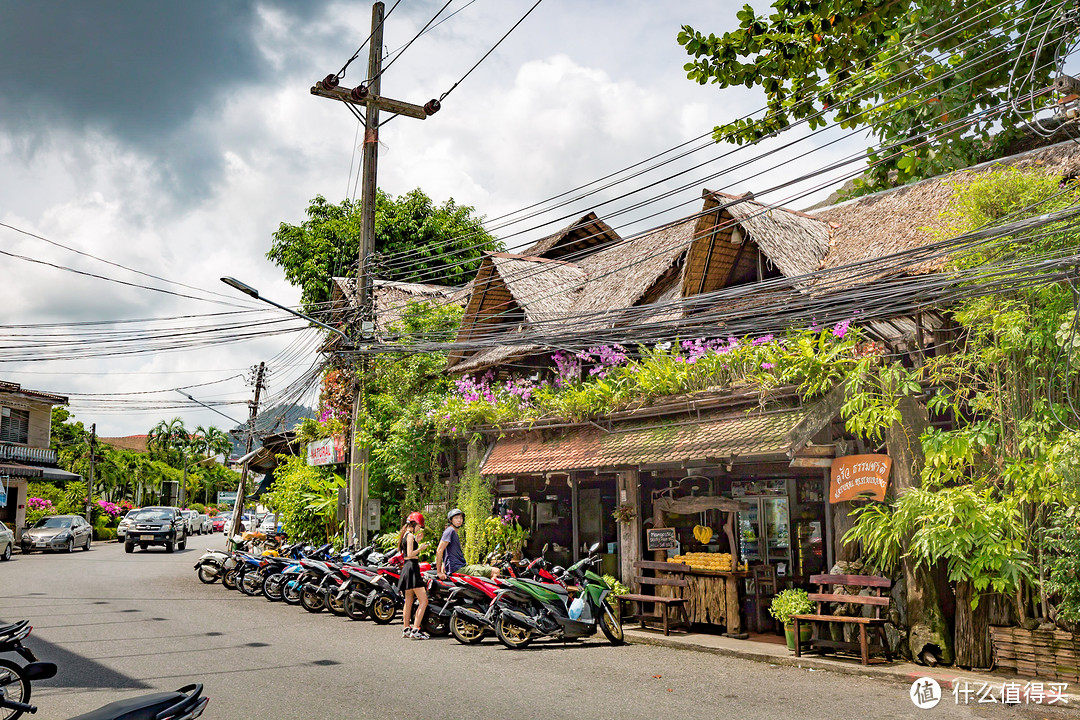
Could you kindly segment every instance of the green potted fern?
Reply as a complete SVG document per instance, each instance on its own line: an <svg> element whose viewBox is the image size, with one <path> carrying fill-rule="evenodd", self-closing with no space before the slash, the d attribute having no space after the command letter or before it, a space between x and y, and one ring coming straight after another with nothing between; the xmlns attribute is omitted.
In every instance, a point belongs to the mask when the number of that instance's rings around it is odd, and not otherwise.
<svg viewBox="0 0 1080 720"><path fill-rule="evenodd" d="M789 650L794 651L795 647L794 625L791 617L796 615L813 613L816 609L814 603L809 599L807 591L800 589L786 589L777 594L773 599L770 608L770 614L784 625L785 637ZM808 642L812 636L812 626L808 623L800 625L800 643Z"/></svg>

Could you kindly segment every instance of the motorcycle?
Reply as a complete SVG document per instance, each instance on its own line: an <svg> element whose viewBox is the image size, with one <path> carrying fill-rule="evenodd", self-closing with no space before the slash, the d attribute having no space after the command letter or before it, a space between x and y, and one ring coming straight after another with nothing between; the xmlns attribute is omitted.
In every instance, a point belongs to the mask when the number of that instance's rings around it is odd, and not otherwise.
<svg viewBox="0 0 1080 720"><path fill-rule="evenodd" d="M521 578L509 579L492 604L498 611L494 622L496 634L501 643L511 649L525 648L536 636L570 640L592 636L600 629L612 645L623 645L624 637L620 618L607 600L612 590L604 579L588 568L601 561L598 542L590 548L588 556L558 574L564 583L575 583L578 589L575 597L571 600L569 590L564 585Z"/></svg>
<svg viewBox="0 0 1080 720"><path fill-rule="evenodd" d="M201 582L211 584L217 581L226 571L236 567L237 561L231 554L225 551L208 548L195 564L194 567Z"/></svg>

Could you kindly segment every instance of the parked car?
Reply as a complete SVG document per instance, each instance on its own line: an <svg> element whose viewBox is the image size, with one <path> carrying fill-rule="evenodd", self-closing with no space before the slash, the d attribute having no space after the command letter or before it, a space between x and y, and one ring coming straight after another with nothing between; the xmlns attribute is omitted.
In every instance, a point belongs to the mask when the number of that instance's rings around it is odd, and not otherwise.
<svg viewBox="0 0 1080 720"><path fill-rule="evenodd" d="M224 531L228 518L221 515L217 515L210 519L211 523L211 532L220 532Z"/></svg>
<svg viewBox="0 0 1080 720"><path fill-rule="evenodd" d="M209 519L207 515L201 513L196 516L192 522L195 529L195 534L201 535L212 531L209 523Z"/></svg>
<svg viewBox="0 0 1080 720"><path fill-rule="evenodd" d="M274 514L267 514L258 527L258 531L262 533L269 534L282 531L282 524L278 522Z"/></svg>
<svg viewBox="0 0 1080 720"><path fill-rule="evenodd" d="M133 523L129 528L125 541L125 552L132 553L137 545L144 550L153 545L162 545L169 554L176 549L185 550L187 541L187 521L177 507L162 506L142 508L133 518Z"/></svg>
<svg viewBox="0 0 1080 720"><path fill-rule="evenodd" d="M186 532L188 536L195 534L197 530L196 526L196 519L199 513L193 510L182 510L181 513L185 521L186 528Z"/></svg>
<svg viewBox="0 0 1080 720"><path fill-rule="evenodd" d="M15 543L14 534L3 522L0 522L0 560L5 561L9 560L12 554L12 550Z"/></svg>
<svg viewBox="0 0 1080 720"><path fill-rule="evenodd" d="M92 527L83 517L72 515L42 517L35 525L24 533L21 539L21 549L23 553L29 553L36 549L45 550L65 550L72 553L77 546L85 550L90 550L92 535Z"/></svg>
<svg viewBox="0 0 1080 720"><path fill-rule="evenodd" d="M124 542L128 529L135 514L139 512L140 508L135 508L128 511L124 518L121 519L117 527L117 538L118 542Z"/></svg>

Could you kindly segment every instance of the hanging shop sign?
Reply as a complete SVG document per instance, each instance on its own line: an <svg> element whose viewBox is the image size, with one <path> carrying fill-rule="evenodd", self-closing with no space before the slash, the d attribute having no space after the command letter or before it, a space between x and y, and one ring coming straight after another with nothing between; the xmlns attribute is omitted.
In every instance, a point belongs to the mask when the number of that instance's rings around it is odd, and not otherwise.
<svg viewBox="0 0 1080 720"><path fill-rule="evenodd" d="M307 461L309 465L320 466L345 463L346 459L345 437L335 436L309 443L307 447Z"/></svg>
<svg viewBox="0 0 1080 720"><path fill-rule="evenodd" d="M649 551L674 549L678 546L676 535L676 530L673 528L653 528L647 530L647 548Z"/></svg>
<svg viewBox="0 0 1080 720"><path fill-rule="evenodd" d="M835 503L860 499L884 500L891 466L891 458L886 455L871 454L841 457L834 460L831 466L830 503Z"/></svg>

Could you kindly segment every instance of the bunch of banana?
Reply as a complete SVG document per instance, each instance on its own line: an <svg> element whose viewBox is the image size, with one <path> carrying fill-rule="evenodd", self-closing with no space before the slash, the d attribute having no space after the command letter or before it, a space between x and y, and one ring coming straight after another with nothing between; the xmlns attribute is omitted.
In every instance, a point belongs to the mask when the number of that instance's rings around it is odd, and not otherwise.
<svg viewBox="0 0 1080 720"><path fill-rule="evenodd" d="M718 572L731 572L733 567L733 560L730 553L686 553L670 558L669 562L683 563L694 569Z"/></svg>
<svg viewBox="0 0 1080 720"><path fill-rule="evenodd" d="M694 537L703 545L707 545L713 536L713 531L711 527L698 525L694 527L693 532Z"/></svg>

